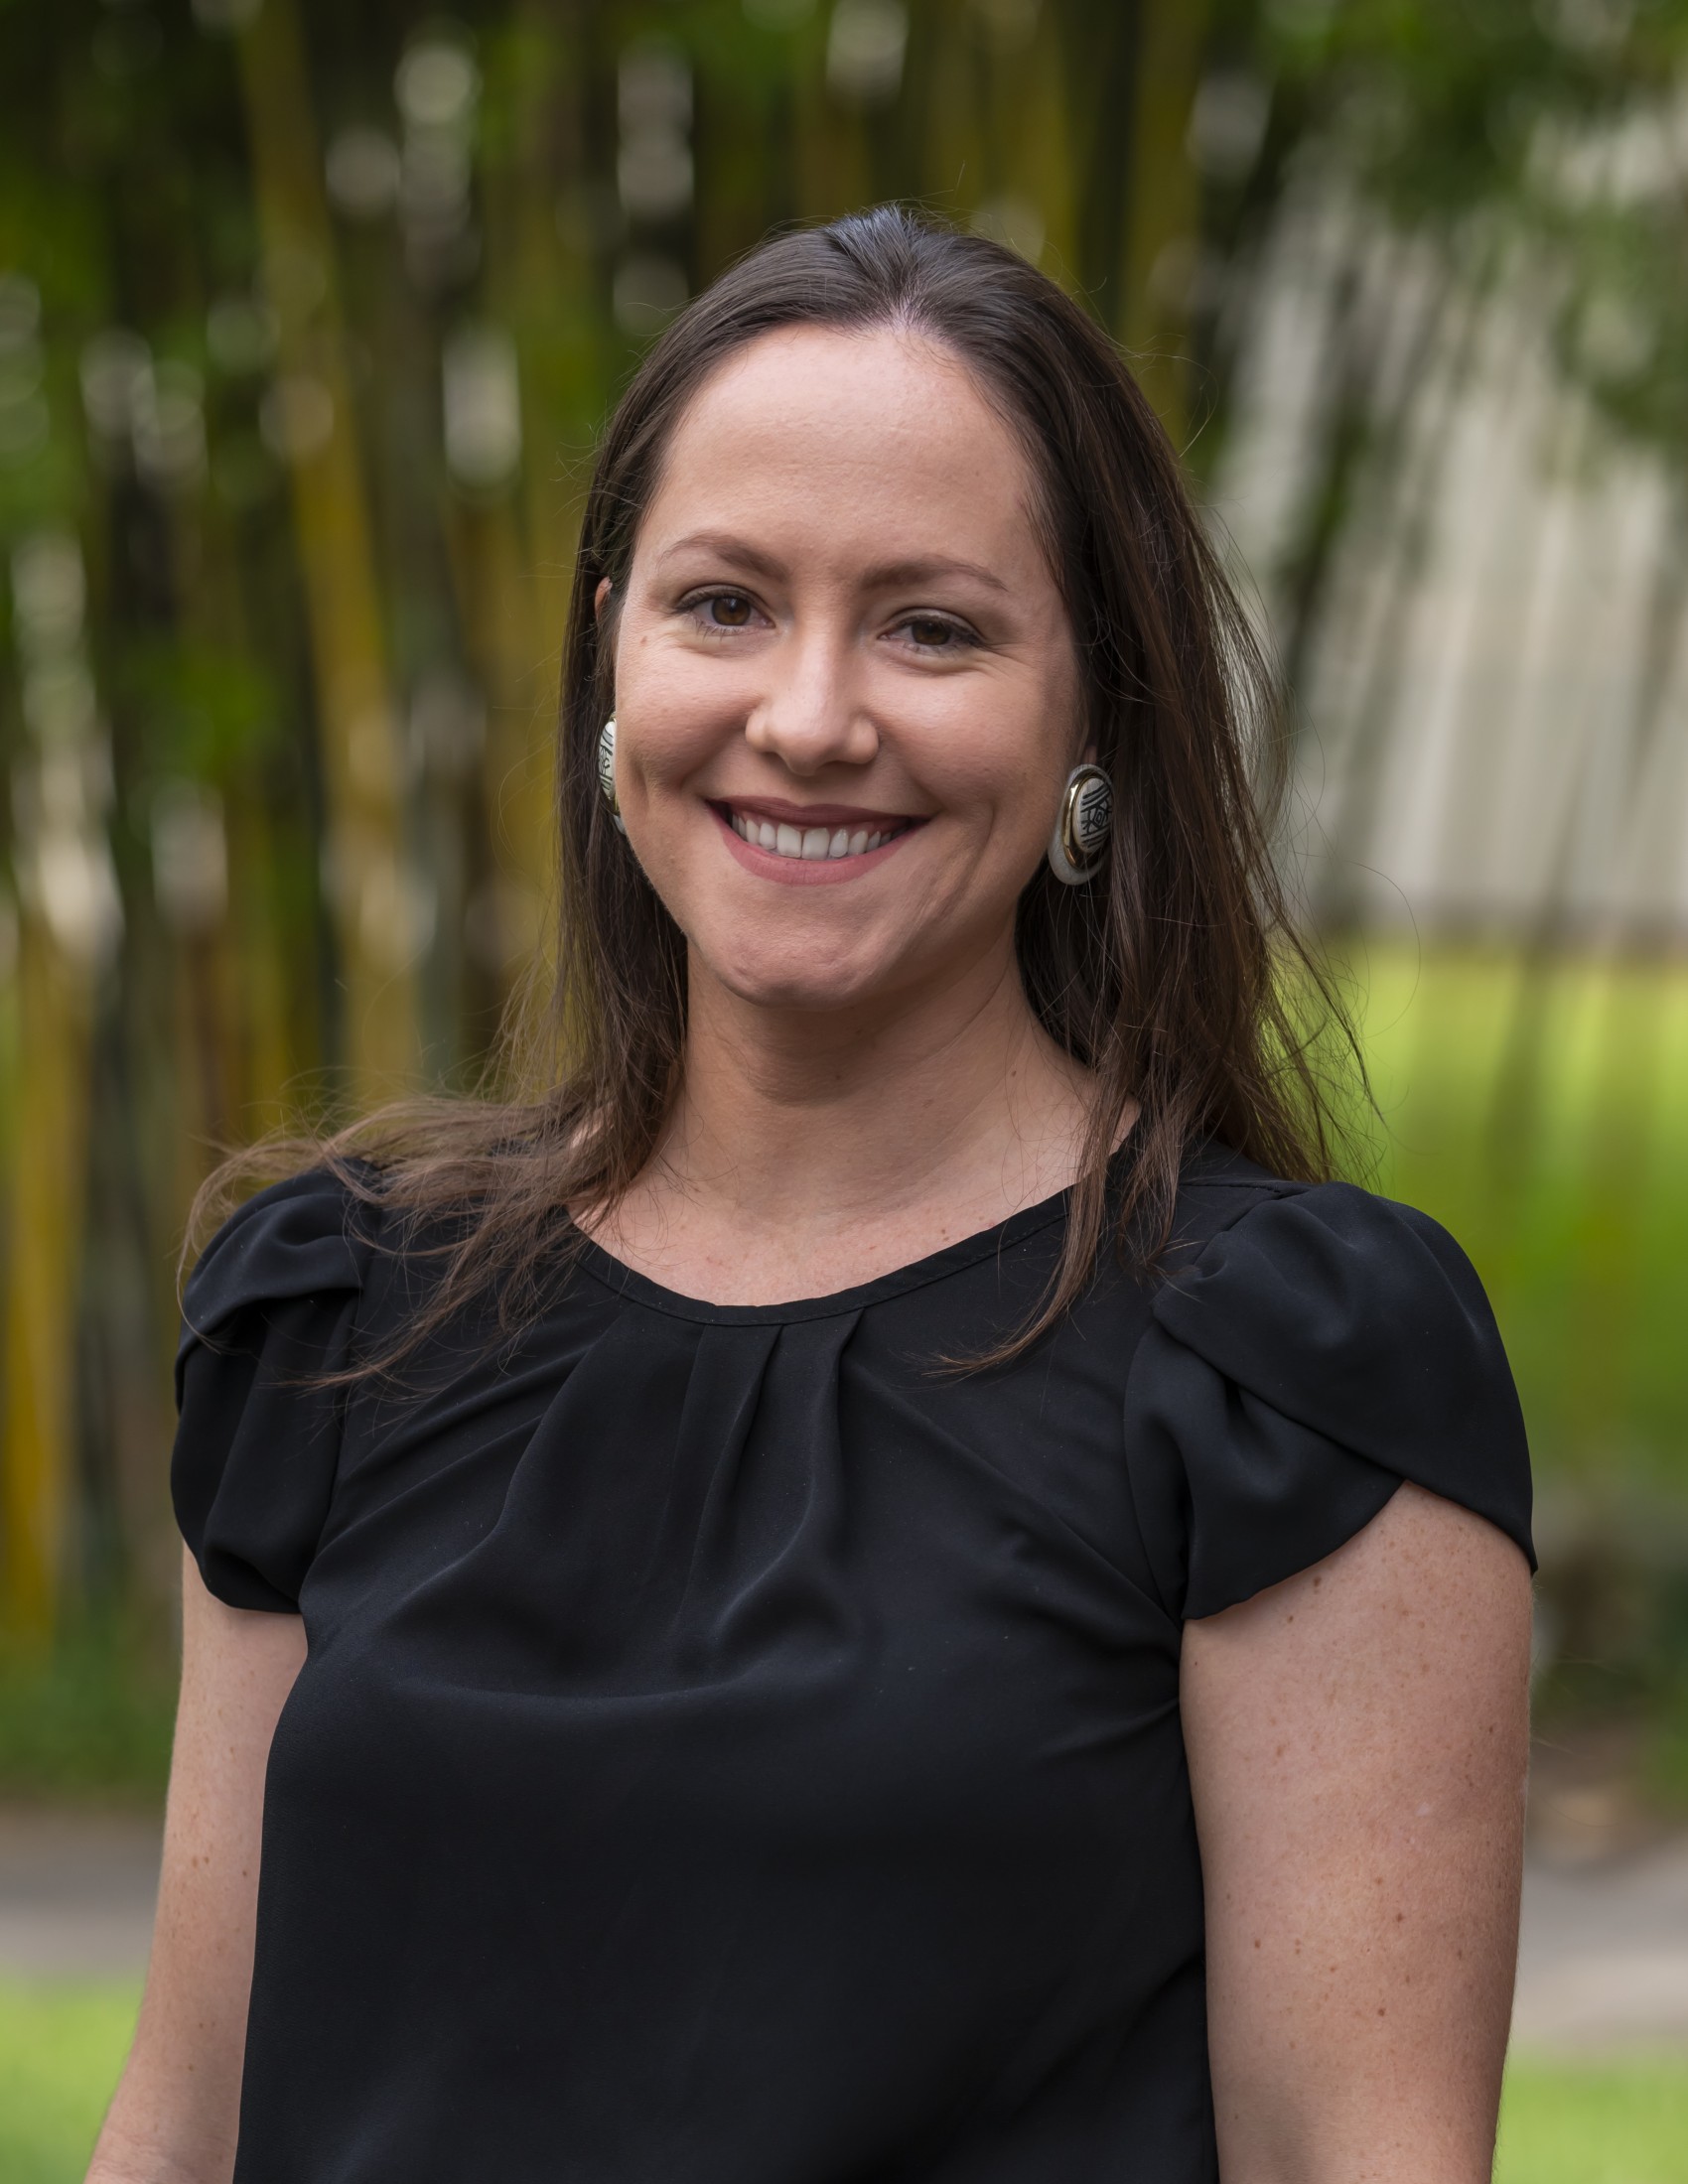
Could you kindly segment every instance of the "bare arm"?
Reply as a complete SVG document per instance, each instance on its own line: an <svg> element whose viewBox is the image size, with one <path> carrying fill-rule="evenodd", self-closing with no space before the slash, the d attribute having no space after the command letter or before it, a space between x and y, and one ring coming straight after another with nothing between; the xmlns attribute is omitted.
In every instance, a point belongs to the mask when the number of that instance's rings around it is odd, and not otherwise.
<svg viewBox="0 0 1688 2184"><path fill-rule="evenodd" d="M1206 1891L1209 2030L1220 2164L1224 2184L1488 2184L1514 1971L1527 1744L1529 1574L1518 1549L1485 1521L1409 1484L1363 1532L1323 1563L1231 1610L1186 1626L1182 1695Z"/></svg>
<svg viewBox="0 0 1688 2184"><path fill-rule="evenodd" d="M191 1558L184 1558L183 1684L174 1749L158 1915L145 1992L133 2047L88 2171L88 2184L226 2184L232 2169L252 1959L264 1774L275 1722L306 1652L299 1617L232 1609L209 1594Z"/></svg>

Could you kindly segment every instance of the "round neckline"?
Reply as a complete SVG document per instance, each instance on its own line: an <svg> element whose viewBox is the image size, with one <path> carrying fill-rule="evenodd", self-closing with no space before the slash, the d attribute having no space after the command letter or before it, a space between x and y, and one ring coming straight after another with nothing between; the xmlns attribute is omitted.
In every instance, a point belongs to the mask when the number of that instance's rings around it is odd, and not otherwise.
<svg viewBox="0 0 1688 2184"><path fill-rule="evenodd" d="M937 1282L989 1256L1011 1249L1064 1216L1072 1184L1019 1211L995 1224L871 1280L834 1293L765 1304L724 1304L689 1297L642 1275L590 1238L580 1236L576 1265L613 1293L674 1317L722 1325L773 1325L847 1315Z"/></svg>

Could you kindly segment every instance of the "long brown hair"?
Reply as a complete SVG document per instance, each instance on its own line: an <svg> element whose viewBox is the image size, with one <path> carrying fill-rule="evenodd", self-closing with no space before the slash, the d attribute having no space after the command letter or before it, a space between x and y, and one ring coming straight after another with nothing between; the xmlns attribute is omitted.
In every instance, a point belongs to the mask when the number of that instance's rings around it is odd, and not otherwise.
<svg viewBox="0 0 1688 2184"><path fill-rule="evenodd" d="M441 1236L437 1279L397 1344L359 1369L390 1369L471 1300L493 1297L502 1330L519 1328L581 1235L567 1215L602 1214L630 1188L657 1149L682 1071L686 1022L686 940L613 828L595 770L600 727L613 708L613 616L675 426L712 372L765 332L795 326L914 332L955 353L1021 440L1038 486L1037 521L1074 630L1089 732L1114 787L1112 842L1102 875L1070 889L1040 866L1018 904L1017 951L1028 1002L1051 1035L1093 1073L1095 1093L1057 1275L1035 1319L991 1356L1015 1355L1063 1313L1086 1284L1113 1226L1120 1250L1146 1268L1166 1241L1181 1164L1193 1141L1211 1137L1287 1178L1321 1179L1332 1171L1333 1110L1303 1014L1340 1025L1340 1011L1289 918L1269 851L1269 822L1282 781L1282 716L1271 666L1190 501L1175 451L1117 348L1055 284L1007 249L897 206L770 238L686 308L650 348L617 408L598 450L575 565L556 755L559 877L555 971L547 992L514 1008L497 1056L496 1096L401 1101L339 1133L277 1140L226 1160L196 1200L191 1234L256 1175L326 1161L357 1198L381 1204L399 1241ZM1108 1159L1135 1098L1134 1152L1110 1221ZM613 606L601 628L594 596L607 577Z"/></svg>

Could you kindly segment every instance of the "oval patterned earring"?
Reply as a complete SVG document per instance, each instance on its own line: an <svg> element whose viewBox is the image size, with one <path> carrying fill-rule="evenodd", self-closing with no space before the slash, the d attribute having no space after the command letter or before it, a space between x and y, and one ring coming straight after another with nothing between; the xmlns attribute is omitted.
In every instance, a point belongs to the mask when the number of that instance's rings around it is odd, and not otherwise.
<svg viewBox="0 0 1688 2184"><path fill-rule="evenodd" d="M1067 886L1079 886L1090 880L1102 867L1111 833L1112 813L1112 786L1107 774L1096 764L1082 763L1072 769L1065 785L1047 853L1049 865L1056 880Z"/></svg>
<svg viewBox="0 0 1688 2184"><path fill-rule="evenodd" d="M625 836L626 828L620 810L616 778L616 720L613 714L604 724L598 744L598 777L601 790L608 804L617 829Z"/></svg>

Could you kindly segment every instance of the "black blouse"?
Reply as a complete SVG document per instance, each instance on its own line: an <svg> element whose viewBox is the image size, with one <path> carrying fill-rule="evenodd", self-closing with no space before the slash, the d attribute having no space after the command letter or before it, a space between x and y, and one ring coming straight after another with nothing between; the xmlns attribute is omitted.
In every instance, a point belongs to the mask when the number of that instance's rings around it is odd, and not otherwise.
<svg viewBox="0 0 1688 2184"><path fill-rule="evenodd" d="M1344 1185L1297 1186L1211 1154L1187 1175L1171 1277L1150 1286L1107 1266L1067 1320L1012 1365L957 1378L933 1361L984 1347L1034 1306L1059 1254L1063 1197L855 1290L772 1307L716 1307L668 1292L592 1247L539 1319L495 1352L473 1325L433 1347L408 1392L310 1385L414 1308L420 1271L320 1171L262 1192L219 1231L193 1277L179 1364L178 1517L211 1591L238 1607L302 1611L309 1648L270 1756L236 2184L1196 2184L1217 2174L1205 2044L1201 1879L1177 1696L1181 1629L1333 1553L1410 1479L1484 1514L1529 1552L1529 1473L1520 1414L1491 1314L1466 1257L1428 1217Z"/></svg>

